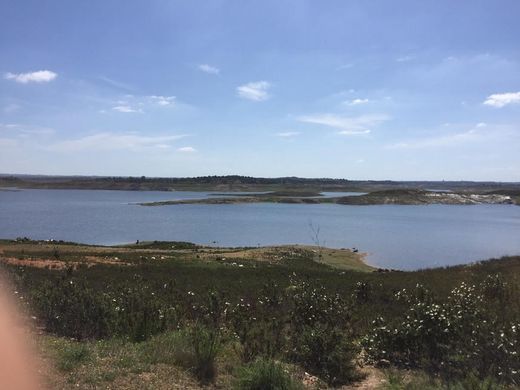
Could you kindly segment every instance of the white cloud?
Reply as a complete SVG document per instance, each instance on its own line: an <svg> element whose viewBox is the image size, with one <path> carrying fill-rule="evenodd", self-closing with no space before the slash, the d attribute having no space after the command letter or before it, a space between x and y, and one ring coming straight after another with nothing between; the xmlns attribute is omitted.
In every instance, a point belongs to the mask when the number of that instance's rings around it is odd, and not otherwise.
<svg viewBox="0 0 520 390"><path fill-rule="evenodd" d="M71 140L62 141L48 147L49 150L70 152L74 151L93 150L133 150L145 148L164 148L169 146L169 144L182 138L186 137L186 135L154 136L145 136L134 133L115 133L106 132L86 136Z"/></svg>
<svg viewBox="0 0 520 390"><path fill-rule="evenodd" d="M315 115L303 116L298 118L299 121L309 123L321 125L334 128L339 131L338 134L347 135L357 135L370 133L370 128L376 126L390 118L385 115L365 115L357 117L347 117L330 114L317 114Z"/></svg>
<svg viewBox="0 0 520 390"><path fill-rule="evenodd" d="M358 98L350 101L346 101L345 103L352 106L365 104L369 103L369 99L362 99Z"/></svg>
<svg viewBox="0 0 520 390"><path fill-rule="evenodd" d="M177 101L175 96L168 96L156 95L142 96L124 95L122 99L113 102L112 110L123 113L142 113L150 109L158 106L167 108L177 106ZM101 113L105 113L105 110L101 110Z"/></svg>
<svg viewBox="0 0 520 390"><path fill-rule="evenodd" d="M117 111L123 113L142 113L142 110L138 108L134 108L128 105L118 105L120 106L116 106L112 107L112 110Z"/></svg>
<svg viewBox="0 0 520 390"><path fill-rule="evenodd" d="M511 93L493 94L487 97L483 104L494 107L499 108L503 107L509 104L516 104L520 103L520 92L509 92Z"/></svg>
<svg viewBox="0 0 520 390"><path fill-rule="evenodd" d="M159 96L153 95L149 97L153 102L161 106L171 106L175 104L175 101L176 97L174 96Z"/></svg>
<svg viewBox="0 0 520 390"><path fill-rule="evenodd" d="M187 153L191 153L196 152L196 149L190 146L185 146L187 147L181 147L177 149L178 152Z"/></svg>
<svg viewBox="0 0 520 390"><path fill-rule="evenodd" d="M237 93L240 97L251 100L256 101L264 101L270 98L270 96L267 91L271 86L270 82L264 81L260 81L256 82L251 82L237 87Z"/></svg>
<svg viewBox="0 0 520 390"><path fill-rule="evenodd" d="M338 132L338 134L343 135L359 135L368 134L372 131L369 129L365 129L363 130L342 130Z"/></svg>
<svg viewBox="0 0 520 390"><path fill-rule="evenodd" d="M397 143L389 145L385 148L390 149L414 149L434 147L442 147L458 145L470 141L474 140L478 135L474 128L468 131L464 132L445 135L437 137L426 138L424 139Z"/></svg>
<svg viewBox="0 0 520 390"><path fill-rule="evenodd" d="M26 84L30 82L41 83L45 82L49 82L53 80L58 76L57 73L47 70L42 70L38 71L25 73L14 74L9 72L4 75L4 79L13 80L19 83Z"/></svg>
<svg viewBox="0 0 520 390"><path fill-rule="evenodd" d="M300 132L293 131L289 131L287 132L281 132L274 134L278 137L283 137L285 138L294 137L301 134L300 133Z"/></svg>
<svg viewBox="0 0 520 390"><path fill-rule="evenodd" d="M212 66L208 64L200 64L199 66L198 64L198 69L206 73L211 74L217 75L220 73L220 69L216 67Z"/></svg>

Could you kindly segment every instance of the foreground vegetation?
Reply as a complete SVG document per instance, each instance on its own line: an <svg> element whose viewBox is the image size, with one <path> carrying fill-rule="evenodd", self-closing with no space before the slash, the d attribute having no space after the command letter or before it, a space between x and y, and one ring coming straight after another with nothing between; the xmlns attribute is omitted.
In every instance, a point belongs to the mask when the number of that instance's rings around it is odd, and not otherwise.
<svg viewBox="0 0 520 390"><path fill-rule="evenodd" d="M70 244L40 243L20 240L0 242L0 255L21 299L44 332L39 338L39 347L55 368L48 378L53 388L69 388L73 384L81 388L104 387L119 388L195 388L202 386L244 389L292 389L342 386L369 380L375 370L379 378L371 387L394 388L511 388L520 385L520 257L511 257L465 266L409 272L378 270L359 266L359 259L333 256L333 251L296 247L277 248L262 252L259 248L209 249L186 243L145 243L123 247L94 247Z"/></svg>

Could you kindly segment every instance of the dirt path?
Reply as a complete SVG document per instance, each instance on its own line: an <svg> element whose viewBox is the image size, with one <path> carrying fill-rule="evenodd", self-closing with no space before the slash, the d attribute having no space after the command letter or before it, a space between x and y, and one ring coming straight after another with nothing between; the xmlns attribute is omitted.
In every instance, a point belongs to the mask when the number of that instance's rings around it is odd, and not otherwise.
<svg viewBox="0 0 520 390"><path fill-rule="evenodd" d="M375 368L371 366L365 366L361 371L367 375L365 379L352 385L342 387L342 390L365 390L378 389L382 387L386 381L386 380L382 371Z"/></svg>

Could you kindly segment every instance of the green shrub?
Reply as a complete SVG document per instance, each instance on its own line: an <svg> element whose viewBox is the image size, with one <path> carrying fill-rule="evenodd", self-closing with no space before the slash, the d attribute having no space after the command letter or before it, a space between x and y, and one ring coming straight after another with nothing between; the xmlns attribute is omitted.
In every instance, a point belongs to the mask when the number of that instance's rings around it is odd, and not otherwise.
<svg viewBox="0 0 520 390"><path fill-rule="evenodd" d="M303 386L299 382L292 378L290 374L285 370L282 364L270 359L261 358L239 369L237 373L237 378L234 384L234 388L238 390L294 390L303 389Z"/></svg>
<svg viewBox="0 0 520 390"><path fill-rule="evenodd" d="M309 372L317 376L331 385L341 385L351 382L359 377L354 364L354 359L357 354L358 350L352 340L350 325L350 307L339 294L331 294L322 287L315 287L305 282L295 283L289 291L292 307L290 314L290 347L289 356L292 361L299 364Z"/></svg>
<svg viewBox="0 0 520 390"><path fill-rule="evenodd" d="M453 383L449 383L446 387L450 390L501 390L505 388L502 384L499 383L494 379L490 377L479 378L479 376L474 373L470 373L464 378L458 381Z"/></svg>
<svg viewBox="0 0 520 390"><path fill-rule="evenodd" d="M292 307L290 315L291 327L297 332L302 328L311 327L317 324L334 327L340 324L347 324L350 320L350 309L348 304L342 298L339 294L332 294L322 286L314 286L304 282L299 282L292 285L288 292Z"/></svg>
<svg viewBox="0 0 520 390"><path fill-rule="evenodd" d="M147 363L152 364L156 364L160 363L173 365L174 364L190 369L195 368L196 360L190 333L186 330L180 330L178 331L172 331L157 335L148 340L140 345L141 353Z"/></svg>
<svg viewBox="0 0 520 390"><path fill-rule="evenodd" d="M372 286L368 283L364 282L357 282L354 289L353 297L356 302L362 304L367 303L371 300L373 292L372 290Z"/></svg>
<svg viewBox="0 0 520 390"><path fill-rule="evenodd" d="M165 364L178 365L192 371L197 378L204 383L209 383L214 381L217 372L215 362L221 348L221 339L218 331L199 324L196 324L191 327L182 330L167 332L153 337L140 345L140 351L146 362L150 364L164 363Z"/></svg>
<svg viewBox="0 0 520 390"><path fill-rule="evenodd" d="M194 374L201 382L206 383L213 382L217 373L215 361L221 347L221 341L219 331L216 329L212 329L196 324L190 330L190 336L195 358L194 365Z"/></svg>
<svg viewBox="0 0 520 390"><path fill-rule="evenodd" d="M454 381L443 381L437 376L431 376L419 371L406 371L393 369L385 370L386 380L380 390L500 390L509 388L500 384L494 379L489 377L481 378L473 372L469 372L465 377Z"/></svg>
<svg viewBox="0 0 520 390"><path fill-rule="evenodd" d="M356 369L354 361L358 351L358 349L349 337L347 332L335 327L329 327L321 325L317 325L313 327L308 327L299 333L298 337L293 339L293 347L290 353L292 360L300 365L307 371L334 386L341 385L354 381L360 377Z"/></svg>
<svg viewBox="0 0 520 390"><path fill-rule="evenodd" d="M254 360L258 357L276 357L284 351L286 342L286 332L287 314L285 309L284 300L280 290L275 286L265 286L256 299L249 301L242 299L229 310L229 321L232 329L240 342L240 354L244 362L249 362Z"/></svg>
<svg viewBox="0 0 520 390"><path fill-rule="evenodd" d="M143 341L154 335L162 332L177 323L176 309L175 306L166 304L163 299L158 296L158 292L151 289L149 284L140 277L135 276L132 285L125 286L117 291L110 294L113 297L110 303L112 311L115 312L116 323L112 329L112 333L119 336L128 337L133 341L138 342Z"/></svg>
<svg viewBox="0 0 520 390"><path fill-rule="evenodd" d="M79 340L86 339L98 339L116 336L126 337L135 342L143 341L154 335L174 327L178 324L177 307L160 296L157 291L152 289L150 284L138 277L134 277L131 281L122 285L107 285L104 289L94 288L86 280L72 277L68 272L53 281L46 281L30 292L30 298L37 315L45 324L48 331L57 335L75 338ZM172 294L170 291L160 291L160 293ZM166 283L163 290L168 290Z"/></svg>
<svg viewBox="0 0 520 390"><path fill-rule="evenodd" d="M32 300L38 316L45 320L47 330L58 335L70 337L80 340L90 338L102 338L110 334L110 328L115 318L115 313L111 310L107 297L90 288L81 280L63 278L53 282L44 283L33 293Z"/></svg>
<svg viewBox="0 0 520 390"><path fill-rule="evenodd" d="M56 365L59 370L64 371L71 371L78 366L90 360L91 358L91 354L88 346L83 343L77 342L70 342L72 343L64 344L57 352L56 361Z"/></svg>
<svg viewBox="0 0 520 390"><path fill-rule="evenodd" d="M362 340L369 360L375 362L385 359L398 366L423 369L431 373L439 373L448 381L466 377L468 372L476 371L481 379L490 376L507 383L520 383L520 324L515 322L507 323L497 316L494 310L487 310L486 302L483 294L490 289L486 283L479 289L474 286L463 283L453 290L445 302L435 303L424 297L412 301L407 311L390 323L381 317L374 321L374 329Z"/></svg>

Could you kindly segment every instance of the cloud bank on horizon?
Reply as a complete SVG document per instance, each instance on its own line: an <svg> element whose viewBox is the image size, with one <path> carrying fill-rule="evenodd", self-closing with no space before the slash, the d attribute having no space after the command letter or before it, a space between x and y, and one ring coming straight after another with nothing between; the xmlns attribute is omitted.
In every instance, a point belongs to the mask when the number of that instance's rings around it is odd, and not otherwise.
<svg viewBox="0 0 520 390"><path fill-rule="evenodd" d="M364 2L360 0L319 3L308 0L295 3L282 3L272 0L255 4L224 1L203 6L179 1L164 2L157 0L131 6L119 0L108 5L100 0L82 4L59 0L49 7L33 0L23 0L0 6L0 36L11 37L0 42L0 173L184 176L227 174L266 176L338 177L356 179L403 179L520 181L520 48L517 43L520 27L515 16L520 13L520 4L515 0L503 0L498 8L494 2L480 1L470 4L445 0L421 4L412 0Z"/></svg>

